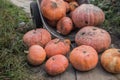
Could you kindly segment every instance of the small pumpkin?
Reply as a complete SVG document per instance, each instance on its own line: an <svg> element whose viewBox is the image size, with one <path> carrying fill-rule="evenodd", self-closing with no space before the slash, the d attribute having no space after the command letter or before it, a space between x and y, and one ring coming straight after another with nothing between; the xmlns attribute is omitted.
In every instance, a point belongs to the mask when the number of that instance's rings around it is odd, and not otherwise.
<svg viewBox="0 0 120 80"><path fill-rule="evenodd" d="M72 11L76 9L79 5L76 1L71 2L69 3L70 11Z"/></svg>
<svg viewBox="0 0 120 80"><path fill-rule="evenodd" d="M57 31L62 34L65 35L69 34L72 30L73 29L73 25L72 20L68 17L64 17L60 19L57 24Z"/></svg>
<svg viewBox="0 0 120 80"><path fill-rule="evenodd" d="M87 71L92 69L95 68L98 62L98 55L95 49L90 46L82 45L80 46L75 48L71 51L70 56L69 58L71 63L74 68L80 71Z"/></svg>
<svg viewBox="0 0 120 80"><path fill-rule="evenodd" d="M51 40L51 35L47 30L42 28L39 28L35 30L31 30L24 34L26 35L23 36L23 40L26 45L30 47L31 46L37 44L43 47Z"/></svg>
<svg viewBox="0 0 120 80"><path fill-rule="evenodd" d="M109 49L103 52L103 54L101 56L101 63L104 69L109 72L112 73L120 73L120 49L112 48L110 49Z"/></svg>
<svg viewBox="0 0 120 80"><path fill-rule="evenodd" d="M70 40L66 39L65 40L56 38L57 39L54 39L47 43L46 47L45 45L45 50L48 58L55 55L59 54L66 55L70 50Z"/></svg>
<svg viewBox="0 0 120 80"><path fill-rule="evenodd" d="M57 55L53 56L46 61L45 68L46 72L50 75L54 76L62 73L65 72L66 68L67 70L68 64L69 66L68 60L65 56L61 55Z"/></svg>
<svg viewBox="0 0 120 80"><path fill-rule="evenodd" d="M32 45L29 49L29 54L27 55L27 59L29 63L36 66L37 65L39 65L43 63L46 58L46 53L44 49L39 45Z"/></svg>
<svg viewBox="0 0 120 80"><path fill-rule="evenodd" d="M64 1L62 0L42 0L41 3L41 11L44 17L51 21L55 21L54 20L56 21L60 19L65 16L66 16L66 5Z"/></svg>
<svg viewBox="0 0 120 80"><path fill-rule="evenodd" d="M91 26L87 26L83 28L78 31L75 37L75 41L78 46L81 45L85 45L92 46L97 52L101 52L105 50L110 46L111 42L111 38L109 33L105 30L97 27Z"/></svg>
<svg viewBox="0 0 120 80"><path fill-rule="evenodd" d="M98 7L92 4L83 4L81 5L74 10L71 15L71 17L73 21L73 23L74 23L76 27L81 28L87 26L96 26L104 22L105 18L105 15L103 11L101 11L103 10Z"/></svg>

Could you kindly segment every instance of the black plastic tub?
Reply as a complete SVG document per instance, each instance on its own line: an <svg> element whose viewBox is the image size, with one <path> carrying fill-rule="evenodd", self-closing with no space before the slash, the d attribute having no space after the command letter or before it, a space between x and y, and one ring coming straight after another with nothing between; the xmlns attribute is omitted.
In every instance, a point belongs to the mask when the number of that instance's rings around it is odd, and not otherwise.
<svg viewBox="0 0 120 80"><path fill-rule="evenodd" d="M57 32L57 30L46 23L46 20L43 16L40 9L40 4L42 0L37 0L37 2L32 2L30 5L31 10L31 14L33 17L33 21L35 25L36 23L36 27L40 27L38 26L42 24L43 28L47 29L52 35L52 36L63 39L70 39L72 43L73 41L74 43L75 38L75 35L78 30L78 29L72 31L70 34L66 35L66 36L61 34ZM80 4L86 3L86 4L90 3L89 0L78 0L76 1Z"/></svg>

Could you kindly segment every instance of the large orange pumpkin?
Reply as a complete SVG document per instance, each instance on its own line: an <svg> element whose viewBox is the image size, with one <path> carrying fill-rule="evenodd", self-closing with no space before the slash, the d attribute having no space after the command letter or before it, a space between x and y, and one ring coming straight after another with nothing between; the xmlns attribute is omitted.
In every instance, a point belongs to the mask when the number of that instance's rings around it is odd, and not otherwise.
<svg viewBox="0 0 120 80"><path fill-rule="evenodd" d="M68 17L64 17L60 19L57 24L57 31L62 34L65 35L69 34L72 30L73 29L73 25L72 20Z"/></svg>
<svg viewBox="0 0 120 80"><path fill-rule="evenodd" d="M54 56L53 56L47 60L45 65L45 69L48 74L53 76L63 73L67 68L69 64L67 58L65 56L61 55L56 55Z"/></svg>
<svg viewBox="0 0 120 80"><path fill-rule="evenodd" d="M109 72L114 73L120 73L120 49L112 48L107 50L102 54L101 59L101 63L104 69Z"/></svg>
<svg viewBox="0 0 120 80"><path fill-rule="evenodd" d="M70 50L70 40L66 39L65 40L59 39L55 38L57 39L54 39L47 43L46 47L45 45L45 50L48 58L55 55L59 54L66 55Z"/></svg>
<svg viewBox="0 0 120 80"><path fill-rule="evenodd" d="M108 32L103 29L91 26L86 26L88 27L85 27L79 30L76 35L75 37L75 41L77 44L78 45L88 45L93 47L97 52L101 52L105 50L110 46L111 42L111 38Z"/></svg>
<svg viewBox="0 0 120 80"><path fill-rule="evenodd" d="M66 3L62 0L42 0L41 3L41 11L44 17L51 21L55 20L56 21L60 19L65 16L66 16Z"/></svg>
<svg viewBox="0 0 120 80"><path fill-rule="evenodd" d="M27 56L28 62L33 65L39 65L43 63L46 58L46 53L44 49L39 45L33 45L29 48L29 52Z"/></svg>
<svg viewBox="0 0 120 80"><path fill-rule="evenodd" d="M105 18L104 12L98 7L93 5L94 4L83 4L81 5L74 10L71 15L73 22L74 23L76 27L81 28L85 26L95 26L100 24L104 22Z"/></svg>
<svg viewBox="0 0 120 80"><path fill-rule="evenodd" d="M70 57L69 58L71 63L74 68L80 71L87 71L92 69L95 68L98 62L98 55L95 49L90 46L83 45L78 47L77 47L72 50L70 54Z"/></svg>
<svg viewBox="0 0 120 80"><path fill-rule="evenodd" d="M25 34L23 37L23 39L24 43L30 47L32 45L38 44L39 45L43 47L51 40L51 34L45 29L40 28L38 29L29 31L26 33Z"/></svg>

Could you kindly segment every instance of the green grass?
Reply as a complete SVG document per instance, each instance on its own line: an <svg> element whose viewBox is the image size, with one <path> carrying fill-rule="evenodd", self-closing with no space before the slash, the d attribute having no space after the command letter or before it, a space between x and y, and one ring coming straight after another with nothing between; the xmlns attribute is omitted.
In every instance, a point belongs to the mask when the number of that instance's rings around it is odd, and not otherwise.
<svg viewBox="0 0 120 80"><path fill-rule="evenodd" d="M27 16L26 15L24 11L12 4L9 1L5 0L0 0L0 80L20 80L29 79L29 75L26 73L28 72L25 66L26 64L26 53L25 55L24 50L28 50L27 49L24 45L22 39L23 33L21 33L17 31L18 25L18 23L22 21L27 22L29 21Z"/></svg>
<svg viewBox="0 0 120 80"><path fill-rule="evenodd" d="M94 4L100 7L105 13L105 17L106 19L102 26L102 27L111 33L115 35L119 35L120 37L120 1L118 0L90 0L92 4Z"/></svg>

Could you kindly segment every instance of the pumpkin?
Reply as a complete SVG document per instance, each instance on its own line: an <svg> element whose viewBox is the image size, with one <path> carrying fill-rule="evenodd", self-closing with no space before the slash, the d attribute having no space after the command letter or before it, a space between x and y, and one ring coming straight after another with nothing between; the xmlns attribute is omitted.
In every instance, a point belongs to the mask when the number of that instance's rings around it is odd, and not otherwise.
<svg viewBox="0 0 120 80"><path fill-rule="evenodd" d="M80 46L75 48L71 51L69 59L70 59L70 62L74 68L80 71L87 71L92 69L95 68L98 62L98 55L95 49L90 46L82 45Z"/></svg>
<svg viewBox="0 0 120 80"><path fill-rule="evenodd" d="M32 45L38 44L39 45L43 47L51 40L51 35L46 29L38 28L39 29L31 30L24 34L26 35L23 36L23 40L26 45L30 47Z"/></svg>
<svg viewBox="0 0 120 80"><path fill-rule="evenodd" d="M73 23L74 23L76 27L81 28L87 26L96 26L104 22L105 18L105 14L104 13L99 7L95 6L92 4L83 4L81 5L74 10L71 15L71 17L73 21Z"/></svg>
<svg viewBox="0 0 120 80"><path fill-rule="evenodd" d="M57 31L62 34L65 35L69 34L72 30L73 29L73 25L72 20L68 17L64 17L58 21L57 26Z"/></svg>
<svg viewBox="0 0 120 80"><path fill-rule="evenodd" d="M47 43L47 45L45 47L46 54L48 58L55 55L59 54L66 55L70 50L70 40L66 39L65 40L56 38L57 39L54 39Z"/></svg>
<svg viewBox="0 0 120 80"><path fill-rule="evenodd" d="M79 5L76 1L71 2L69 3L70 11L72 11L76 9Z"/></svg>
<svg viewBox="0 0 120 80"><path fill-rule="evenodd" d="M44 49L39 45L32 45L29 49L29 54L27 56L28 62L33 65L39 65L43 63L46 58L46 53Z"/></svg>
<svg viewBox="0 0 120 80"><path fill-rule="evenodd" d="M67 70L68 64L69 66L68 60L65 56L61 55L57 55L53 56L46 61L45 65L45 69L48 74L54 76L62 73L65 72L66 68Z"/></svg>
<svg viewBox="0 0 120 80"><path fill-rule="evenodd" d="M60 19L65 16L66 16L66 5L64 1L62 0L42 0L41 3L41 11L44 17L51 21L55 21L54 20L56 21Z"/></svg>
<svg viewBox="0 0 120 80"><path fill-rule="evenodd" d="M101 52L105 50L110 46L111 42L111 38L109 34L106 30L96 27L92 26L87 26L83 28L78 31L75 37L75 41L78 46L81 45L85 45L92 46L97 52Z"/></svg>
<svg viewBox="0 0 120 80"><path fill-rule="evenodd" d="M112 48L110 49L109 49L104 52L103 53L101 56L101 63L104 69L109 72L112 73L120 73L120 49Z"/></svg>
<svg viewBox="0 0 120 80"><path fill-rule="evenodd" d="M65 2L66 6L66 12L69 12L70 8L68 2Z"/></svg>

